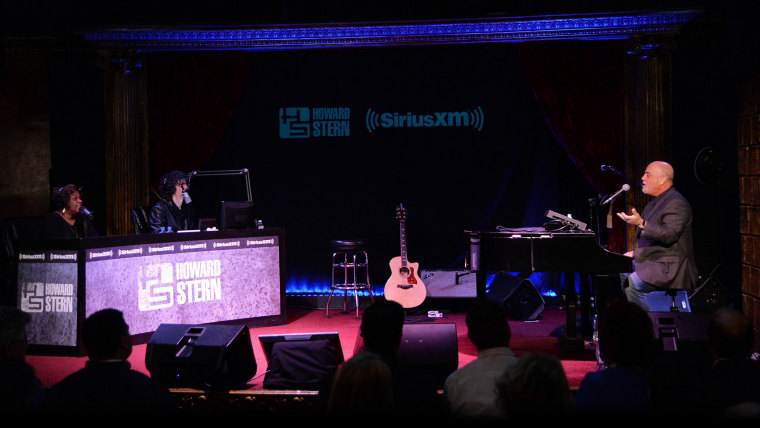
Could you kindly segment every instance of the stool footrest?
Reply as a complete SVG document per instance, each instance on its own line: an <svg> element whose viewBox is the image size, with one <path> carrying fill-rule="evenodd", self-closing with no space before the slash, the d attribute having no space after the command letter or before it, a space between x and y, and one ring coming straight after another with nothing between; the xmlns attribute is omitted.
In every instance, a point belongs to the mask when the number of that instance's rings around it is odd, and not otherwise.
<svg viewBox="0 0 760 428"><path fill-rule="evenodd" d="M366 267L369 265L366 263L337 263L332 265L335 268L349 268L362 267Z"/></svg>
<svg viewBox="0 0 760 428"><path fill-rule="evenodd" d="M368 289L372 286L369 284L364 284L359 283L355 284L334 284L329 287L332 289L350 290L357 289Z"/></svg>

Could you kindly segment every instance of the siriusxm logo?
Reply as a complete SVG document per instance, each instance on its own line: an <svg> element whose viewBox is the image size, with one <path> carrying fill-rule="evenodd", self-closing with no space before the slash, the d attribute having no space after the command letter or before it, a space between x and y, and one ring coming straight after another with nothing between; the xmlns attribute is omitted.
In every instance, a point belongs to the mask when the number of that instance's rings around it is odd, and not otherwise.
<svg viewBox="0 0 760 428"><path fill-rule="evenodd" d="M286 139L320 137L337 137L350 136L350 108L346 107L321 107L317 108L301 107L287 107L279 109L279 130L280 138Z"/></svg>
<svg viewBox="0 0 760 428"><path fill-rule="evenodd" d="M481 132L484 122L484 116L481 107L476 108L464 111L446 112L437 112L418 114L414 114L410 112L404 113L392 112L378 113L369 108L365 117L365 121L368 132L372 132L379 128L424 128L447 127L471 127Z"/></svg>

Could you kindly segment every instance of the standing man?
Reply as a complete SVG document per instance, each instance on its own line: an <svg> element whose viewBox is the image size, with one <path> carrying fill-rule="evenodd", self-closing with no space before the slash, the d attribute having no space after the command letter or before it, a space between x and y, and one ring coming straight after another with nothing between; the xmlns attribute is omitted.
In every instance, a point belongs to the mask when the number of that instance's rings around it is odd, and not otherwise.
<svg viewBox="0 0 760 428"><path fill-rule="evenodd" d="M632 208L630 216L622 211L616 214L627 223L637 227L633 251L625 254L634 258L634 272L627 277L628 285L625 291L628 300L639 305L649 312L649 307L646 294L652 291L671 289L692 289L697 281L697 272L694 256L692 236L692 211L689 203L673 186L674 171L671 165L662 161L655 161L648 165L642 177L642 192L654 198L646 206L641 214Z"/></svg>

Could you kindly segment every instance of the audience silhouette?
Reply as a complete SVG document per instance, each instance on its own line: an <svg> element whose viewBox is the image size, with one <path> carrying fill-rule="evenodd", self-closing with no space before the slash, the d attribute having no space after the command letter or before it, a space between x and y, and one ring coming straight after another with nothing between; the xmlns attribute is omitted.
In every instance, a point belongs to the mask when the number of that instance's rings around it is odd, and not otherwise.
<svg viewBox="0 0 760 428"><path fill-rule="evenodd" d="M610 304L599 322L599 353L604 365L599 370L585 374L574 397L577 410L581 413L597 413L640 415L648 414L652 409L649 396L648 370L655 353L655 338L652 322L647 312L638 305L617 298Z"/></svg>
<svg viewBox="0 0 760 428"><path fill-rule="evenodd" d="M363 342L364 350L379 355L388 366L392 375L393 389L396 411L402 415L412 415L416 416L427 415L431 417L439 417L445 408L443 400L439 395L435 380L431 374L411 369L397 360L397 353L402 341L405 313L403 307L398 302L387 300L377 300L364 309L360 326L360 332Z"/></svg>
<svg viewBox="0 0 760 428"><path fill-rule="evenodd" d="M354 355L339 368L336 374L327 406L327 416L354 415L381 417L386 417L395 413L395 404L393 390L393 384L390 369L383 359L377 354L365 351Z"/></svg>
<svg viewBox="0 0 760 428"><path fill-rule="evenodd" d="M173 399L167 388L144 374L131 369L127 359L133 350L129 329L120 311L113 309L105 309L92 314L84 321L82 331L83 341L88 357L85 367L63 379L49 390L44 405L47 410L106 412L117 410L122 412L153 413L168 412L175 409Z"/></svg>
<svg viewBox="0 0 760 428"><path fill-rule="evenodd" d="M498 400L496 380L517 363L518 359L509 347L511 331L502 307L488 300L479 300L468 309L465 319L468 337L478 351L477 358L448 376L444 386L444 396L453 415L468 418L504 418L504 410Z"/></svg>
<svg viewBox="0 0 760 428"><path fill-rule="evenodd" d="M41 383L31 366L26 363L26 356L28 343L27 326L31 320L31 315L15 307L3 306L0 310L0 409L7 412L27 411L38 408L43 401L44 393Z"/></svg>
<svg viewBox="0 0 760 428"><path fill-rule="evenodd" d="M711 411L718 415L724 415L730 413L732 417L746 416L759 417L758 408L760 404L760 363L756 360L751 358L752 349L754 344L754 333L750 320L736 309L728 307L721 307L714 312L708 327L708 348L711 352L713 360L709 383L707 390L709 394L707 401L711 407ZM742 409L752 410L752 413L740 413Z"/></svg>
<svg viewBox="0 0 760 428"><path fill-rule="evenodd" d="M511 330L502 308L494 302L479 300L470 307L466 315L467 335L478 351L477 358L449 375L440 394L433 379L425 373L405 367L396 357L402 341L405 313L402 305L390 300L377 300L363 311L360 332L363 348L341 365L331 382L322 393L326 401L323 409L327 416L366 416L404 420L409 417L431 421L451 416L484 421L535 420L538 414L544 420L572 421L575 416L617 415L678 418L681 414L689 417L720 416L727 418L760 418L760 365L753 354L754 332L751 322L738 310L727 307L718 309L710 320L704 352L691 350L663 351L658 345L650 316L640 306L618 298L607 307L599 323L599 355L604 365L584 376L577 391L571 392L562 362L556 356L537 352L528 353L518 358L510 348ZM88 359L84 368L68 376L45 392L30 366L25 362L29 314L12 307L0 307L0 365L2 380L0 408L7 411L48 410L171 414L176 409L171 395L164 385L131 368L127 359L133 350L129 329L120 311L112 309L98 311L86 319L82 327L82 336Z"/></svg>
<svg viewBox="0 0 760 428"><path fill-rule="evenodd" d="M555 356L542 353L529 353L520 357L517 363L506 371L502 377L497 381L500 402L503 407L507 418L513 420L534 420L539 414L542 421L550 420L567 421L574 413L574 405L573 398L564 369L560 360Z"/></svg>

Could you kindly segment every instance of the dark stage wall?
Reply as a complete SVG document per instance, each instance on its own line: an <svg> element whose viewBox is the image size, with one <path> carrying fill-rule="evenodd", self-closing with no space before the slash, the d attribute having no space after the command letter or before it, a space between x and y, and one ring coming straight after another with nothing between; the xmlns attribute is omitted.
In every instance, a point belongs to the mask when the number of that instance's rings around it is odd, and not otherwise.
<svg viewBox="0 0 760 428"><path fill-rule="evenodd" d="M250 168L254 201L265 224L287 228L287 270L290 282L303 282L313 275L329 276L330 239L362 237L369 241L373 283L384 283L389 275L387 261L400 253L395 208L400 201L407 206L408 258L422 269L462 269L465 246L463 229L541 225L546 208L588 221L588 198L598 196L559 144L540 109L512 44L463 44L454 46L260 52L212 52L156 53L144 55L143 70L147 78L151 184L169 169L198 170ZM676 185L691 201L695 214L695 250L702 275L721 265L726 286L738 286L738 245L736 201L735 131L725 99L736 95L729 81L721 79L723 47L719 42L692 37L680 40L673 59L673 162L677 172ZM104 233L106 195L119 189L105 189L103 77L94 54L67 55L49 57L51 143L52 155L51 186L72 182L85 186L85 204L96 212L95 226ZM716 181L700 183L692 171L697 153L707 146L715 148L722 172ZM423 120L445 113L464 113L458 126L386 126L383 114ZM329 122L342 136L314 135L314 115ZM623 48L611 41L593 42L593 46L605 45L608 52L620 52ZM600 186L611 192L620 185L612 182ZM311 125L307 139L303 133L302 121ZM575 127L582 132L589 128L586 122ZM600 115L606 106L592 104Z"/></svg>
<svg viewBox="0 0 760 428"><path fill-rule="evenodd" d="M455 46L343 50L287 51L250 54L249 59L238 54L240 66L251 68L221 141L205 141L207 162L182 168L201 170L250 168L254 202L265 224L287 228L288 276L329 275L330 239L358 238L368 239L372 282L384 283L390 274L387 262L400 253L399 226L394 210L400 202L407 206L407 245L409 261L419 263L422 269L463 268L466 229L536 226L544 223L546 209L587 217L586 201L592 191L555 140L535 100L511 45L463 45ZM173 79L162 67L169 69L184 54L162 54L150 59L150 88L161 88L161 79ZM150 130L161 133L162 123L153 110ZM201 103L189 107L214 109L214 105ZM176 102L172 109L189 108ZM171 126L195 126L191 122Z"/></svg>

